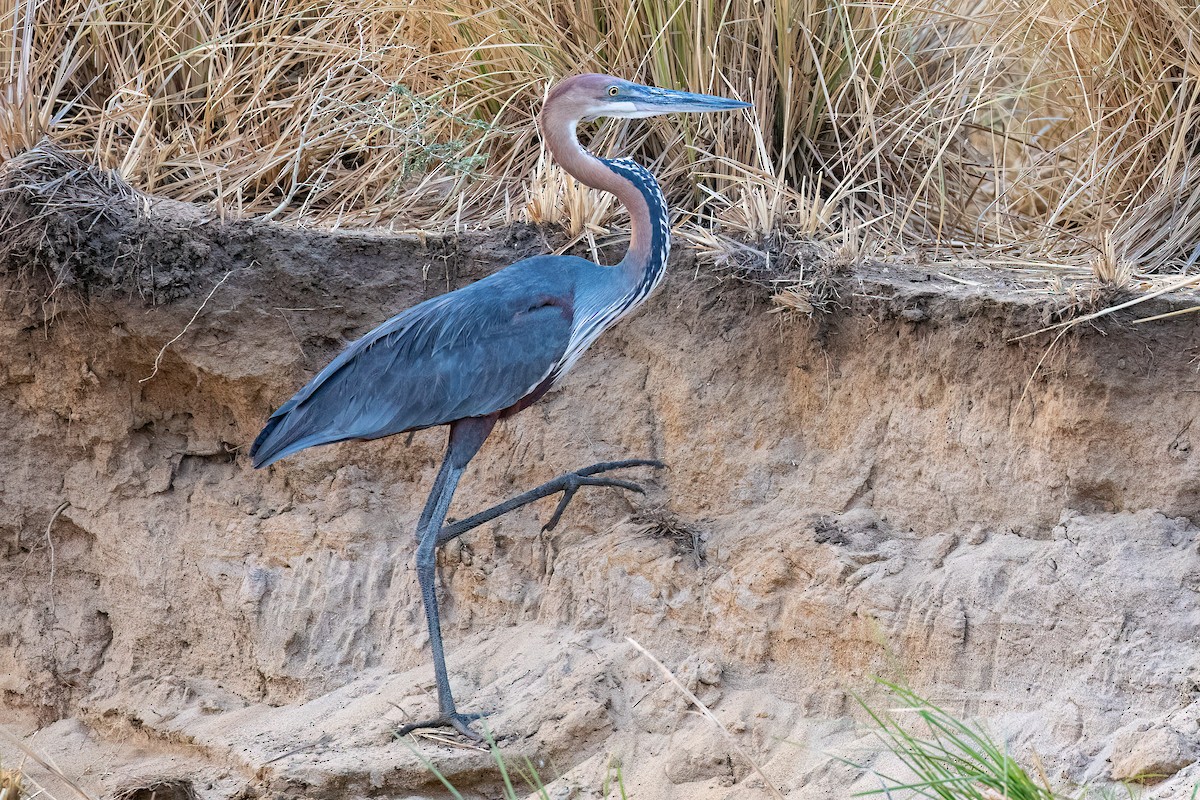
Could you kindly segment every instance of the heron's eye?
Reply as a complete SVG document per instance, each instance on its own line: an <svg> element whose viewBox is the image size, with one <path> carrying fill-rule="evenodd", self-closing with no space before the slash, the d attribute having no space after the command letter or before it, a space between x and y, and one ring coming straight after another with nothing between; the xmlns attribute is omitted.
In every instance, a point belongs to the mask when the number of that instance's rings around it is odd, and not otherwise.
<svg viewBox="0 0 1200 800"><path fill-rule="evenodd" d="M610 96L616 97L619 92L619 88L616 86L611 86L608 90L609 97Z"/></svg>

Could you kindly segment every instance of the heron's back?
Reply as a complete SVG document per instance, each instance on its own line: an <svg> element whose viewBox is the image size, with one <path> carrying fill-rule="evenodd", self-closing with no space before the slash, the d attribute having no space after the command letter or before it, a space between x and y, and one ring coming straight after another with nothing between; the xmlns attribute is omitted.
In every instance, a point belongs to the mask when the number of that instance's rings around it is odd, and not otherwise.
<svg viewBox="0 0 1200 800"><path fill-rule="evenodd" d="M561 367L570 346L578 301L590 303L603 302L614 271L579 258L542 256L524 260L466 287L426 301L400 313L352 344L273 414L249 451L257 468L308 447L351 439L370 439L495 413L514 406Z"/></svg>

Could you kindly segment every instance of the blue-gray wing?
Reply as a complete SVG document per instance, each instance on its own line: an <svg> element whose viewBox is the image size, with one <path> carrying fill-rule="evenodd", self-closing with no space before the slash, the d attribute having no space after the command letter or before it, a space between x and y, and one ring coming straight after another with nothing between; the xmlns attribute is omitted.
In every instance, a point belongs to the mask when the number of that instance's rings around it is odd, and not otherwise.
<svg viewBox="0 0 1200 800"><path fill-rule="evenodd" d="M561 361L568 345L572 322L572 289L563 283L533 292L517 273L505 275L506 270L467 287L430 300L402 312L351 345L273 415L250 450L256 468L308 447L351 439L370 439L498 412L512 406L539 386Z"/></svg>

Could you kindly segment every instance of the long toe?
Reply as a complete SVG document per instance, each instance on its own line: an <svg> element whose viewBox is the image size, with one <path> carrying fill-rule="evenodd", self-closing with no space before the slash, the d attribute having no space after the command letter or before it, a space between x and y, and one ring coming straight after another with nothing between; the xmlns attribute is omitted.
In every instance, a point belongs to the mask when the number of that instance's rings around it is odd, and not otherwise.
<svg viewBox="0 0 1200 800"><path fill-rule="evenodd" d="M588 476L584 476L579 478L581 485L619 488L643 494L645 494L645 488L637 483L630 481L612 478L600 478Z"/></svg>
<svg viewBox="0 0 1200 800"><path fill-rule="evenodd" d="M461 734L471 740L480 744L485 743L485 737L470 727L470 723L481 718L483 714L454 714L449 719L450 725Z"/></svg>
<svg viewBox="0 0 1200 800"><path fill-rule="evenodd" d="M485 737L470 727L471 723L486 716L484 713L455 713L444 715L431 719L407 724L397 729L395 733L396 739L418 730L438 728L452 728L474 743L481 744L486 744Z"/></svg>
<svg viewBox="0 0 1200 800"><path fill-rule="evenodd" d="M616 478L604 478L592 477L604 472L635 467L666 468L664 463L651 459L628 459L623 461L601 462L557 477L506 501L441 529L437 537L437 545L442 545L483 524L502 515L541 499L561 492L562 496L549 522L543 527L543 531L553 530L578 489L584 486L604 486L644 493L644 489L636 483Z"/></svg>
<svg viewBox="0 0 1200 800"><path fill-rule="evenodd" d="M617 461L597 463L571 473L580 476L589 476L604 472L620 469L643 466L652 467L658 469L665 469L667 464L655 459L628 459Z"/></svg>

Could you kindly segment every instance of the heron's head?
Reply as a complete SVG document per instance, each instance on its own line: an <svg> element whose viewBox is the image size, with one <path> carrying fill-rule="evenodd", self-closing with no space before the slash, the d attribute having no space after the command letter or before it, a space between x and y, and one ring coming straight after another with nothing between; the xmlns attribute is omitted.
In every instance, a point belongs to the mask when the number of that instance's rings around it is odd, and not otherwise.
<svg viewBox="0 0 1200 800"><path fill-rule="evenodd" d="M716 96L655 88L601 74L584 74L565 79L551 89L545 105L546 110L552 107L567 118L578 120L589 120L601 117L639 118L678 112L710 112L751 107L749 103Z"/></svg>

